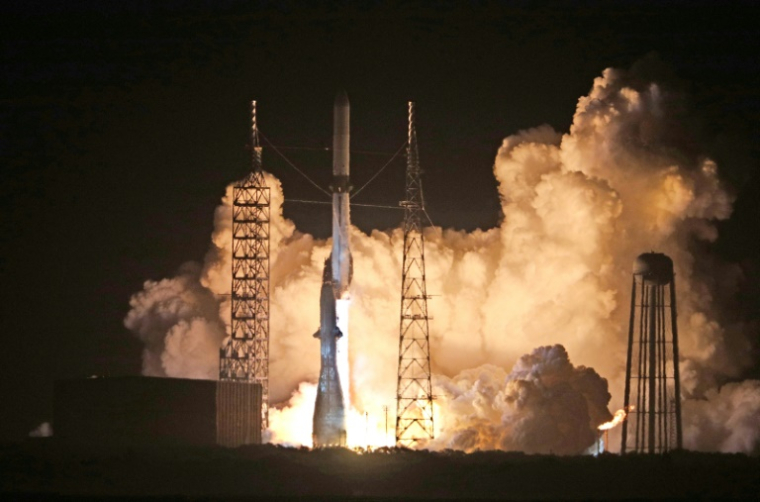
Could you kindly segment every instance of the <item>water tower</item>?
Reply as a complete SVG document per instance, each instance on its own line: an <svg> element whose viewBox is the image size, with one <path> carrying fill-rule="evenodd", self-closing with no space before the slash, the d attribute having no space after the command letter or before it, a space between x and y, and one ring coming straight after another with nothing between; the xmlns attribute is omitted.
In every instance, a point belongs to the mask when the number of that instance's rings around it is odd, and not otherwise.
<svg viewBox="0 0 760 502"><path fill-rule="evenodd" d="M652 252L640 255L634 262L626 371L624 406L630 412L622 428L621 453L633 452L644 453L662 453L682 447L681 414L676 297L674 281L673 261L667 255Z"/></svg>

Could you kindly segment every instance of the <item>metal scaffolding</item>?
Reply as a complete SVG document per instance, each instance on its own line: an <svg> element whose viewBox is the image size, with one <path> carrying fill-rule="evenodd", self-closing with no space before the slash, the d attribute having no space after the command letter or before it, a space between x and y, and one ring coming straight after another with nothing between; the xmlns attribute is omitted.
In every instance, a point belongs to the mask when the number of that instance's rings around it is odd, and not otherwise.
<svg viewBox="0 0 760 502"><path fill-rule="evenodd" d="M660 453L682 448L682 439L678 336L676 317L676 298L672 260L662 253L647 253L639 256L635 263L633 276L624 402L625 409L630 410L622 429L621 452Z"/></svg>
<svg viewBox="0 0 760 502"><path fill-rule="evenodd" d="M423 445L434 437L433 399L432 395L427 298L424 250L424 238L422 232L421 217L424 212L424 203L418 155L414 102L409 102L409 119L406 180L406 199L399 204L405 209L403 227L404 231L398 377L397 392L396 441L397 446L411 447Z"/></svg>
<svg viewBox="0 0 760 502"><path fill-rule="evenodd" d="M252 101L251 173L233 186L232 242L231 327L229 335L225 340L220 351L220 380L260 383L262 387L262 429L268 428L269 380L269 301L270 279L270 189L266 185L262 169L262 154L256 120L256 101Z"/></svg>

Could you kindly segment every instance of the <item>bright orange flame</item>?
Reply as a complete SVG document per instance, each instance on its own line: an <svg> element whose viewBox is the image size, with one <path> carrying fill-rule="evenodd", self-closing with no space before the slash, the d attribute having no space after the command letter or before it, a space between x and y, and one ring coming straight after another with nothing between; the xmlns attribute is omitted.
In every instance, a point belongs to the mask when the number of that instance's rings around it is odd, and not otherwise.
<svg viewBox="0 0 760 502"><path fill-rule="evenodd" d="M272 407L269 411L269 429L267 433L268 442L296 447L304 446L309 448L313 447L312 429L314 409L317 392L317 385L313 383L303 382L294 393L286 406L279 408Z"/></svg>
<svg viewBox="0 0 760 502"><path fill-rule="evenodd" d="M348 324L350 305L350 299L344 297L336 301L337 324L343 335L337 342L337 363L346 405L346 423L347 429L346 446L357 451L394 445L394 428L395 417L385 415L392 412L379 406L363 411L356 409L351 401L350 376L351 369L348 354L349 330ZM317 390L316 384L306 382L302 382L285 407L270 408L270 427L267 434L268 442L293 446L313 447L313 440L312 436L314 408Z"/></svg>
<svg viewBox="0 0 760 502"><path fill-rule="evenodd" d="M629 412L634 410L634 406L629 406L627 410L624 408L616 411L612 420L598 426L598 430L605 431L611 429L615 427L624 421L626 417Z"/></svg>

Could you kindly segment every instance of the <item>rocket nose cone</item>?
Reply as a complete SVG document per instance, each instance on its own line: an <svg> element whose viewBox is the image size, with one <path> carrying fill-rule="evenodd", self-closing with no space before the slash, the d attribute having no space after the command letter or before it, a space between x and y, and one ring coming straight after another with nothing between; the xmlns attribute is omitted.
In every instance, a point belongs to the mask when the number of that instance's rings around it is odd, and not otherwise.
<svg viewBox="0 0 760 502"><path fill-rule="evenodd" d="M347 94L345 90L340 90L336 95L335 101L334 103L335 107L344 107L349 106L349 102Z"/></svg>

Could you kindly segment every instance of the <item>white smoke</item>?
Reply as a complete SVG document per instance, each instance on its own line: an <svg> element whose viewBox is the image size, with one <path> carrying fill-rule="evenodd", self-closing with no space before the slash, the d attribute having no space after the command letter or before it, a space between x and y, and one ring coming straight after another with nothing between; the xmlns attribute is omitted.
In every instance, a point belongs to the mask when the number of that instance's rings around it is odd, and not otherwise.
<svg viewBox="0 0 760 502"><path fill-rule="evenodd" d="M145 281L143 290L132 297L130 301L131 309L124 320L125 326L136 334L145 344L143 352L143 374L149 376L161 376L206 379L218 378L218 353L221 342L225 335L224 326L218 315L218 303L212 292L200 284L200 267L193 263L186 263L181 268L177 277L158 281Z"/></svg>
<svg viewBox="0 0 760 502"><path fill-rule="evenodd" d="M637 76L637 71L606 70L595 80L589 95L580 98L569 133L560 134L546 125L507 137L499 148L493 168L502 202L503 220L497 228L469 233L432 227L425 230L428 291L439 296L430 301L432 364L439 386L434 392L448 397L439 404L448 427L440 441L464 436L471 424L468 406L449 403L477 393L452 391L475 377L467 372L490 363L478 372L508 397L506 371L536 347L562 345L578 365L593 369L609 381L613 409L622 407L632 263L638 254L652 250L667 253L675 263L684 396L708 400L684 404L685 443L694 448L732 449L742 441L716 439L722 432L716 421L743 416L748 406L737 407L729 418L709 411L725 402L760 402L760 392L753 382L717 387L749 365L747 331L720 326L715 299L716 281L698 275L690 242L718 238L712 221L730 216L732 199L720 181L716 164L698 153L684 123L689 120L678 95L666 86ZM230 188L216 213L213 243L202 272L185 270L175 279L146 283L145 290L134 296L125 324L145 342L144 374L215 378L218 370L218 349L230 306L217 295L230 293ZM319 368L319 342L311 337L319 322L319 292L323 264L330 251L329 243L298 232L282 215L283 192L278 180L267 175L272 194L270 392L274 403L287 401L303 382L316 382ZM364 233L352 227L351 242L354 265L350 322L353 407L378 415L380 407L395 404L402 231ZM477 433L477 448L546 449L512 433L516 428L497 425L493 435ZM301 416L301 427L310 427L311 415L292 400L288 414ZM586 409L592 428L609 419L595 405ZM528 430L545 418L528 412L519 430ZM578 415L563 418L586 427L587 417L578 406ZM510 404L498 401L491 418L503 417ZM745 452L756 443L757 424L743 446ZM550 447L554 452L577 451L580 445Z"/></svg>
<svg viewBox="0 0 760 502"><path fill-rule="evenodd" d="M301 382L286 406L270 409L269 416L270 421L277 426L267 431L269 435L264 440L273 443L289 446L312 446L312 435L311 420L315 407L318 385L306 382ZM304 423L309 425L304 428Z"/></svg>
<svg viewBox="0 0 760 502"><path fill-rule="evenodd" d="M757 452L760 447L760 381L748 380L743 382L726 384L722 388L709 390L703 399L689 399L684 402L683 413L684 447L693 450L731 452Z"/></svg>
<svg viewBox="0 0 760 502"><path fill-rule="evenodd" d="M501 367L486 364L476 369L466 370L453 378L439 377L436 385L443 398L441 408L441 433L430 446L437 449L448 448L468 451L494 449L515 450L530 453L581 454L597 437L596 426L612 418L606 407L610 399L606 381L591 368L573 367L564 348L560 345L536 348L531 354L522 356L508 375Z"/></svg>
<svg viewBox="0 0 760 502"><path fill-rule="evenodd" d="M48 422L42 422L41 424L31 431L29 433L29 437L38 438L44 438L53 436L53 430L52 425Z"/></svg>

